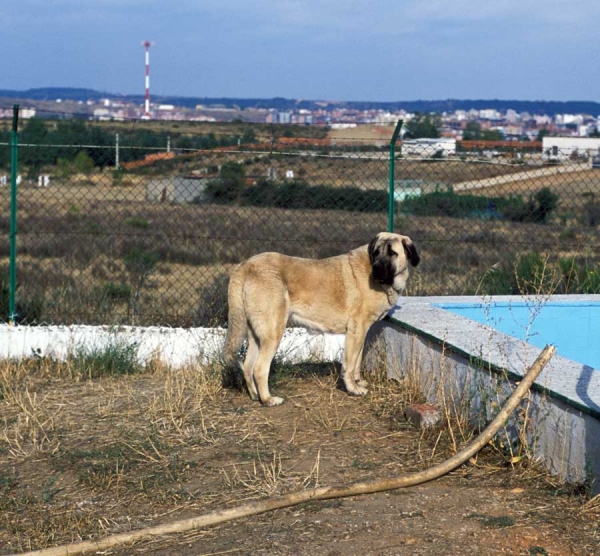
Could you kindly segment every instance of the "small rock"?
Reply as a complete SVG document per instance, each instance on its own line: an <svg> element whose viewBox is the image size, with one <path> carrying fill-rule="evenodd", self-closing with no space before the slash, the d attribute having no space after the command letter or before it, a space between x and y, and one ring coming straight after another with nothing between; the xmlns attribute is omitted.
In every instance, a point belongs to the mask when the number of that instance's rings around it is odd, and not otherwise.
<svg viewBox="0 0 600 556"><path fill-rule="evenodd" d="M414 404L407 407L405 411L406 418L419 428L427 428L435 426L440 423L441 417L439 409L435 406L431 404Z"/></svg>

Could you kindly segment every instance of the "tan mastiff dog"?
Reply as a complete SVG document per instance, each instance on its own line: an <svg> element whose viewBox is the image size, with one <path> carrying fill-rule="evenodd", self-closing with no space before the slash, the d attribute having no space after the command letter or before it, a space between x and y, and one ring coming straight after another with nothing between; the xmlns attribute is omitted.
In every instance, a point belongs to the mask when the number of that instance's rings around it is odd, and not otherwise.
<svg viewBox="0 0 600 556"><path fill-rule="evenodd" d="M366 384L360 373L364 341L368 330L374 322L384 317L394 304L405 287L409 274L409 265L416 266L421 258L409 237L392 233L379 233L370 243L339 256L318 260L300 258L269 252L256 255L236 266L231 272L228 292L229 312L228 332L223 354L224 363L229 367L240 365L251 398L267 406L275 406L283 403L283 398L271 395L268 384L270 365L282 338L286 325L302 326L315 331L346 334L342 378L348 393L359 396L367 394ZM244 363L238 360L237 355L246 339L248 343Z"/></svg>

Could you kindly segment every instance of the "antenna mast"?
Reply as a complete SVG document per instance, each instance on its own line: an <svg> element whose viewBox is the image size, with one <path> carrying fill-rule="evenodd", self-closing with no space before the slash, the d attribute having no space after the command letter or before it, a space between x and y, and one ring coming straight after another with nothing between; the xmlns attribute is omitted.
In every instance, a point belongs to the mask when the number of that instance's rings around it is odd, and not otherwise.
<svg viewBox="0 0 600 556"><path fill-rule="evenodd" d="M150 47L155 44L147 40L142 42L142 45L145 49L145 100L144 119L150 119L150 85L149 68L150 64L149 51Z"/></svg>

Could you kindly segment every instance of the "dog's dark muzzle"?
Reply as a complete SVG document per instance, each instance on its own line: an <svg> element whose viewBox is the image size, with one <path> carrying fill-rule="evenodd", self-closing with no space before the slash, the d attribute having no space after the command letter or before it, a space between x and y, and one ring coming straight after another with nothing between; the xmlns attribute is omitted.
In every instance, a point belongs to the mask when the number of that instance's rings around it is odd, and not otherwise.
<svg viewBox="0 0 600 556"><path fill-rule="evenodd" d="M377 258L374 262L372 266L372 273L374 280L386 285L393 285L395 277L395 273L392 265L389 260L382 258Z"/></svg>

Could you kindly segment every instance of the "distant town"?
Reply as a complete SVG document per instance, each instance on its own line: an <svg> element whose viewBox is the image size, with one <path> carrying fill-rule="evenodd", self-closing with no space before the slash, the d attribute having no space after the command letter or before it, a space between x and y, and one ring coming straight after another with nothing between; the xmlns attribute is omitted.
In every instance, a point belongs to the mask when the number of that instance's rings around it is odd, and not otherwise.
<svg viewBox="0 0 600 556"><path fill-rule="evenodd" d="M332 129L357 127L363 124L392 126L400 119L408 122L419 114L435 114L441 136L460 140L468 138L475 121L479 132L489 139L508 140L539 140L544 135L575 137L600 137L600 104L593 102L493 101L419 101L390 103L364 102L340 102L276 99L198 99L179 97L156 97L149 103L149 111L145 110L143 97L136 95L111 95L85 89L62 89L52 88L26 91L0 91L0 119L12 118L12 103L20 103L20 119L39 118L79 118L101 121L165 120L169 121L238 122L324 126Z"/></svg>

